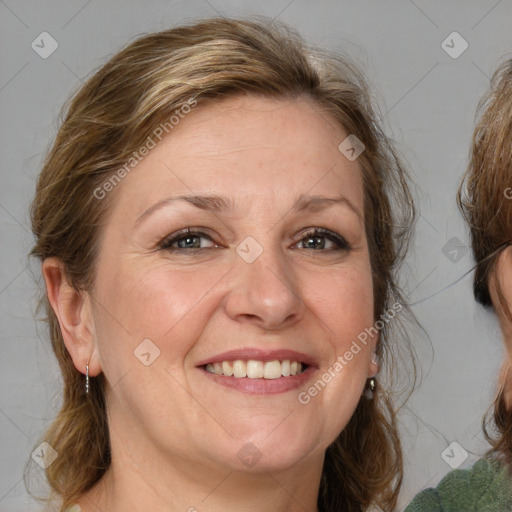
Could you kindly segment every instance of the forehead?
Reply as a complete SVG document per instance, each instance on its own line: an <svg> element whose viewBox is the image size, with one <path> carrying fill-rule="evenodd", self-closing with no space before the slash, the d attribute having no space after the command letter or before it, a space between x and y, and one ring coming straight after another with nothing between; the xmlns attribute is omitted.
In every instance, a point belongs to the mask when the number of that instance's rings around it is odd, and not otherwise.
<svg viewBox="0 0 512 512"><path fill-rule="evenodd" d="M272 207L305 193L314 195L340 192L347 196L362 209L363 194L361 172L357 161L349 161L337 148L348 135L333 117L320 110L316 104L303 98L294 99L270 98L250 95L226 98L220 101L211 101L198 106L182 118L169 135L145 156L117 187L114 208L129 209L130 216L140 215L146 208L167 194L212 194L236 196L247 206L256 196L267 203L267 207Z"/></svg>

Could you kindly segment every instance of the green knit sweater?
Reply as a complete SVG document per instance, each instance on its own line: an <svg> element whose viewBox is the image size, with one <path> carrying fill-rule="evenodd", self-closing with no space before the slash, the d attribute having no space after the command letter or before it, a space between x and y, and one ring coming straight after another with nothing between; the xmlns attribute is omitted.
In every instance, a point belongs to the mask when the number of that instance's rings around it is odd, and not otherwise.
<svg viewBox="0 0 512 512"><path fill-rule="evenodd" d="M404 512L512 512L512 480L505 467L495 460L481 459L474 464L472 468L464 470L458 469L447 474L435 489L431 488L425 490L418 494L406 508Z"/></svg>

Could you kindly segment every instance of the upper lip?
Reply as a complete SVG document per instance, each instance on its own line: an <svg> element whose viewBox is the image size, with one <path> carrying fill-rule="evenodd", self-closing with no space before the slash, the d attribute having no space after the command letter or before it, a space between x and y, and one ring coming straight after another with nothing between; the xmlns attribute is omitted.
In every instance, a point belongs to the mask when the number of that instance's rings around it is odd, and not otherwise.
<svg viewBox="0 0 512 512"><path fill-rule="evenodd" d="M252 348L243 348L228 351L212 356L197 363L197 366L203 366L209 363L220 363L224 361L230 361L241 360L245 361L252 360L267 362L268 361L281 360L289 360L303 363L309 366L317 366L316 360L309 355L289 349L282 349L268 350Z"/></svg>

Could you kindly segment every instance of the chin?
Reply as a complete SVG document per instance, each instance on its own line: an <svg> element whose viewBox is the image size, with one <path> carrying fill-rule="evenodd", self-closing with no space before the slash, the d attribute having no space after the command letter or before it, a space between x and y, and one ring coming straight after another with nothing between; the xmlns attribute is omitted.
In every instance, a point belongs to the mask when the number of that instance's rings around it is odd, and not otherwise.
<svg viewBox="0 0 512 512"><path fill-rule="evenodd" d="M236 456L227 461L233 470L243 472L269 472L284 471L295 466L305 459L318 456L323 456L323 451L318 444L318 439L311 436L302 439L294 433L284 432L278 435L274 433L266 436L261 435L250 438L245 437L239 441L231 442L230 451Z"/></svg>

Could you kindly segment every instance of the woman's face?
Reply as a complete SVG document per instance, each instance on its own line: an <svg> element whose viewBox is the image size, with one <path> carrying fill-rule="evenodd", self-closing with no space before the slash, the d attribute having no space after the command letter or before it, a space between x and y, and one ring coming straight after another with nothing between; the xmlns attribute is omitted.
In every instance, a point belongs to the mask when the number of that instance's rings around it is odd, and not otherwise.
<svg viewBox="0 0 512 512"><path fill-rule="evenodd" d="M372 276L364 225L362 176L358 161L349 161L337 147L347 136L328 115L320 114L307 100L285 100L246 96L196 107L117 185L101 239L91 304L96 346L95 358L106 378L109 424L114 450L128 450L133 459L184 461L251 471L288 468L301 459L321 461L325 449L345 427L360 400L367 378L378 371L371 359L377 338L354 345L358 335L373 324Z"/></svg>

